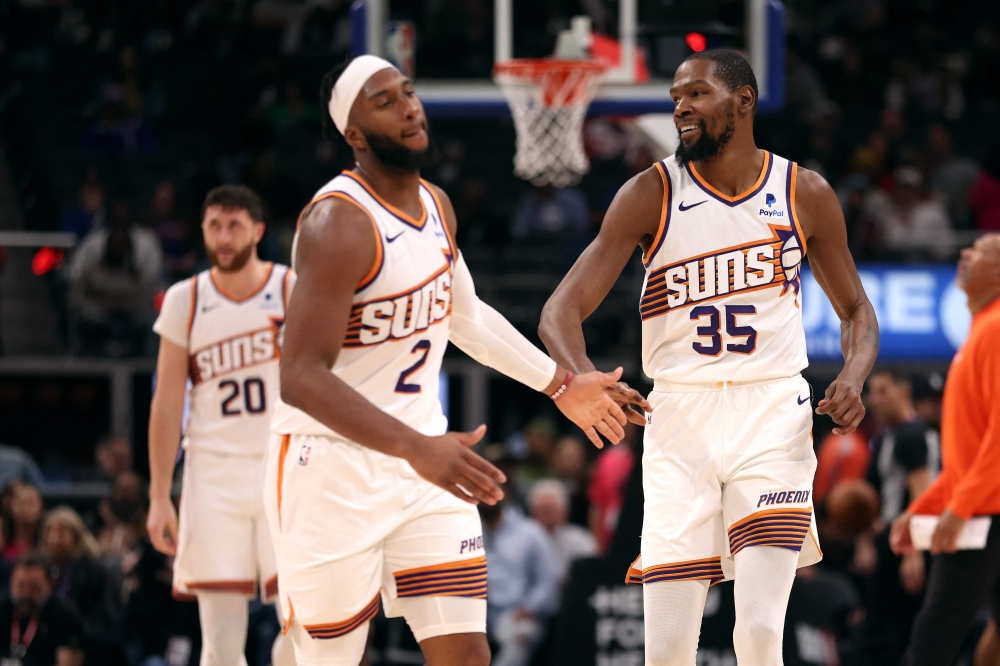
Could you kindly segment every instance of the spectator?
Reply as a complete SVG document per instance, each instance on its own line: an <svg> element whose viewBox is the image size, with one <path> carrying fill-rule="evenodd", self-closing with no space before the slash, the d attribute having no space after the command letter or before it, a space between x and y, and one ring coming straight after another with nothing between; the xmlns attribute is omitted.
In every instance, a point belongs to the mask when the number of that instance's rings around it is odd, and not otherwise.
<svg viewBox="0 0 1000 666"><path fill-rule="evenodd" d="M101 557L109 573L120 583L121 574L128 566L128 561L135 553L140 541L145 535L145 523L148 506L146 487L141 478L132 471L124 471L117 477L110 497L99 505L99 511L103 524L98 534L97 540ZM121 585L112 585L116 589Z"/></svg>
<svg viewBox="0 0 1000 666"><path fill-rule="evenodd" d="M44 484L44 478L34 459L23 449L18 447L0 444L0 488L5 488L13 482L19 481L36 486Z"/></svg>
<svg viewBox="0 0 1000 666"><path fill-rule="evenodd" d="M625 487L635 459L631 447L636 435L636 427L633 423L625 426L626 437L619 445L604 449L598 458L588 491L588 498L591 505L587 524L597 540L599 552L605 552L610 544L615 532L624 499Z"/></svg>
<svg viewBox="0 0 1000 666"><path fill-rule="evenodd" d="M160 242L163 254L163 266L167 280L172 284L191 275L197 259L191 240L191 228L187 221L177 214L176 189L172 182L164 180L157 184L152 197L148 214L147 226L155 232Z"/></svg>
<svg viewBox="0 0 1000 666"><path fill-rule="evenodd" d="M528 488L536 481L548 475L554 448L557 431L556 426L549 418L539 417L531 420L525 427L523 437L516 440L511 448L520 449L514 452L521 461L517 468L516 484L518 488Z"/></svg>
<svg viewBox="0 0 1000 666"><path fill-rule="evenodd" d="M152 231L132 226L127 202L118 202L112 207L111 229L91 232L76 250L69 268L70 292L70 307L76 318L81 352L90 355L134 355L143 353L154 314L153 299L160 285L161 253L158 241ZM108 341L113 348L108 350Z"/></svg>
<svg viewBox="0 0 1000 666"><path fill-rule="evenodd" d="M14 483L12 489L12 495L10 509L10 520L5 546L0 557L9 562L15 561L23 555L35 549L38 542L43 509L43 504L41 496L36 486L24 483Z"/></svg>
<svg viewBox="0 0 1000 666"><path fill-rule="evenodd" d="M481 504L479 508L483 523L484 548L490 565L488 570L487 631L490 640L498 646L491 666L527 666L542 638L548 618L557 609L559 581L555 555L543 527L504 500L493 506Z"/></svg>
<svg viewBox="0 0 1000 666"><path fill-rule="evenodd" d="M939 201L921 198L922 177L917 169L910 167L901 167L894 172L895 188L890 198L882 197L873 211L881 240L881 250L896 256L919 259L930 257L941 259L948 257L953 251L952 230L943 205Z"/></svg>
<svg viewBox="0 0 1000 666"><path fill-rule="evenodd" d="M123 648L129 666L159 666L176 665L193 666L198 663L195 657L200 647L200 630L197 605L193 599L182 600L174 596L172 588L172 559L156 551L146 538L140 544L137 560L128 570L127 587L131 590L122 616Z"/></svg>
<svg viewBox="0 0 1000 666"><path fill-rule="evenodd" d="M980 172L979 166L972 159L955 155L952 134L945 125L933 124L926 129L926 146L930 172L928 181L931 189L943 195L945 206L954 228L967 229L973 226L969 209L969 193Z"/></svg>
<svg viewBox="0 0 1000 666"><path fill-rule="evenodd" d="M6 640L0 639L0 662L20 666L82 666L84 660L82 624L76 613L53 594L52 581L49 574L49 562L41 555L30 553L21 557L15 565L11 578L10 592L0 603L0 632L7 632Z"/></svg>
<svg viewBox="0 0 1000 666"><path fill-rule="evenodd" d="M544 528L556 557L555 564L559 583L565 583L573 561L580 558L594 556L597 552L596 540L590 532L581 526L568 524L569 506L569 495L565 487L560 481L553 479L544 479L535 483L531 488L529 495L529 508L531 516Z"/></svg>
<svg viewBox="0 0 1000 666"><path fill-rule="evenodd" d="M110 482L116 481L121 474L132 469L133 455L131 443L125 438L115 435L108 435L101 439L95 449L95 459L101 479Z"/></svg>
<svg viewBox="0 0 1000 666"><path fill-rule="evenodd" d="M83 181L78 190L77 203L74 207L67 209L61 214L58 224L58 231L73 233L80 240L92 231L104 227L107 214L105 203L105 190L95 169L90 169L86 174Z"/></svg>
<svg viewBox="0 0 1000 666"><path fill-rule="evenodd" d="M54 595L73 609L82 620L86 652L91 663L107 663L112 655L117 641L116 631L117 611L113 594L103 569L97 559L99 553L97 542L87 529L78 513L68 506L59 506L48 513L43 524L40 552L50 560Z"/></svg>
<svg viewBox="0 0 1000 666"><path fill-rule="evenodd" d="M566 435L557 441L550 468L550 474L562 482L568 493L570 502L569 515L569 523L587 526L589 503L587 497L587 483L589 471L587 455L588 446L579 437L572 435Z"/></svg>
<svg viewBox="0 0 1000 666"><path fill-rule="evenodd" d="M819 506L831 489L842 481L865 478L871 456L868 443L862 434L856 431L846 435L838 435L831 432L824 437L819 446L817 456L817 467L813 487L813 501Z"/></svg>
<svg viewBox="0 0 1000 666"><path fill-rule="evenodd" d="M514 212L512 230L513 239L558 242L563 250L561 259L563 264L570 265L577 257L569 255L572 249L583 249L577 247L588 229L590 220L587 200L582 191L574 187L556 188L550 185L535 187L521 197Z"/></svg>
<svg viewBox="0 0 1000 666"><path fill-rule="evenodd" d="M855 551L856 563L860 554L869 553L870 566L862 567L872 573L865 605L866 615L859 631L857 651L863 664L897 664L907 643L912 624L920 605L925 579L924 553L916 552L897 557L890 549L887 529L905 508L930 485L939 467L939 446L937 434L918 419L911 395L911 383L906 375L895 369L879 369L868 380L868 403L884 429L872 440L872 454L867 477L880 494L882 510L873 532L859 538Z"/></svg>
<svg viewBox="0 0 1000 666"><path fill-rule="evenodd" d="M958 270L958 285L966 292L973 319L969 336L952 363L945 387L941 440L943 467L939 477L893 524L891 539L893 551L906 555L914 549L910 533L910 519L915 513L940 516L929 546L934 557L924 601L913 627L902 664L952 664L979 608L989 599L994 609L1000 608L1000 449L1000 367L1000 234L989 234L978 239L973 247L963 250ZM956 552L957 540L968 519L973 516L993 516L984 549Z"/></svg>
<svg viewBox="0 0 1000 666"><path fill-rule="evenodd" d="M995 147L985 163L984 168L979 174L969 193L969 206L975 216L975 227L981 231L1000 231L1000 147Z"/></svg>

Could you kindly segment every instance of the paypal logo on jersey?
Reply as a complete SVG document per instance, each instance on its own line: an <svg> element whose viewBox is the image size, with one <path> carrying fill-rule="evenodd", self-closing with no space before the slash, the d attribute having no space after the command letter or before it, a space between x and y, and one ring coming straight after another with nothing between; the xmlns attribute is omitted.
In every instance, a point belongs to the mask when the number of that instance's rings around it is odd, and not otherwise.
<svg viewBox="0 0 1000 666"><path fill-rule="evenodd" d="M766 193L765 198L765 203L768 209L759 209L759 215L767 217L784 217L784 211L770 209L777 201L776 197L771 193Z"/></svg>

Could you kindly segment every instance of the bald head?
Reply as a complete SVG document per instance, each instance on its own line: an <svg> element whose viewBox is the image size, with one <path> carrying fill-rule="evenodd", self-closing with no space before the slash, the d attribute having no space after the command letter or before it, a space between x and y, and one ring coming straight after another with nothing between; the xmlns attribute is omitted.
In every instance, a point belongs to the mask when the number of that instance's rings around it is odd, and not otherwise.
<svg viewBox="0 0 1000 666"><path fill-rule="evenodd" d="M973 246L962 251L958 267L958 285L967 293L970 309L974 314L1000 295L1000 233L989 233L980 237Z"/></svg>

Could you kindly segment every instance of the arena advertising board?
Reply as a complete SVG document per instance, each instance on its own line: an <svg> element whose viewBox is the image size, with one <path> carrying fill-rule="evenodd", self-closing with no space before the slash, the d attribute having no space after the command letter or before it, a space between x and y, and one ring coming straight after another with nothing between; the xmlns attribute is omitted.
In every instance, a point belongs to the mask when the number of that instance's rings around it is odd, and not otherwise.
<svg viewBox="0 0 1000 666"><path fill-rule="evenodd" d="M956 269L954 265L914 265L862 264L858 267L861 279L875 308L880 327L881 339L879 358L883 361L907 360L949 361L966 338L971 321L964 294L955 283ZM803 276L802 314L810 361L841 361L840 321L832 306L810 270L804 269Z"/></svg>

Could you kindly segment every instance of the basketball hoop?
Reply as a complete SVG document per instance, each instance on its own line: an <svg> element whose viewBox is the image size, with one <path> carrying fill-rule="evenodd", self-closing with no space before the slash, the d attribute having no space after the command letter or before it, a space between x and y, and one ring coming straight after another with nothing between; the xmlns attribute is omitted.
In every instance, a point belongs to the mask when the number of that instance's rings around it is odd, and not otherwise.
<svg viewBox="0 0 1000 666"><path fill-rule="evenodd" d="M590 166L583 149L582 128L587 109L595 95L605 67L593 60L516 59L494 65L494 78L506 97L513 117L517 134L517 150L514 161L516 175L537 185L551 185L561 187L577 183Z"/></svg>

